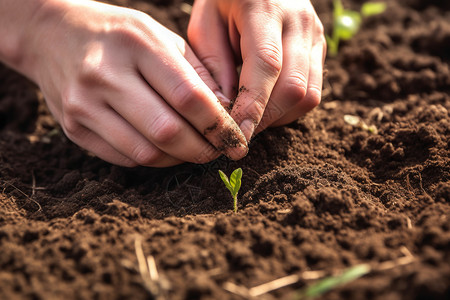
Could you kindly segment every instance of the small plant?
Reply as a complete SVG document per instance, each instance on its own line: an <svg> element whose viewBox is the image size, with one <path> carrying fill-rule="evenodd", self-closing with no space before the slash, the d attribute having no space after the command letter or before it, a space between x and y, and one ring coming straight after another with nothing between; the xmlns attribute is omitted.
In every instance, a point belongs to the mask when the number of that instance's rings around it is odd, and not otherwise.
<svg viewBox="0 0 450 300"><path fill-rule="evenodd" d="M237 211L237 198L238 192L241 186L242 170L243 169L239 168L235 170L234 170L230 176L230 178L228 178L226 174L220 170L219 169L219 174L222 180L227 188L230 192L233 198L233 206L235 214Z"/></svg>
<svg viewBox="0 0 450 300"><path fill-rule="evenodd" d="M372 134L377 134L378 132L378 130L376 126L374 125L367 125L360 117L352 115L344 115L344 121L348 124L358 128L360 128Z"/></svg>
<svg viewBox="0 0 450 300"><path fill-rule="evenodd" d="M368 2L363 4L360 12L344 9L341 0L334 0L333 3L334 7L333 16L333 31L331 36L326 35L329 54L332 56L336 56L338 52L339 44L341 40L350 40L358 31L361 25L362 17L366 17L382 13L386 8L386 4L379 2Z"/></svg>

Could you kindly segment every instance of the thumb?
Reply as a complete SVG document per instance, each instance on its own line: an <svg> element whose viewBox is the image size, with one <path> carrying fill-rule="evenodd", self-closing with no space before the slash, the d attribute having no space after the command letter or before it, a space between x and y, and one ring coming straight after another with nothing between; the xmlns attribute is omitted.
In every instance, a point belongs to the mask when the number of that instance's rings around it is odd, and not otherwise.
<svg viewBox="0 0 450 300"><path fill-rule="evenodd" d="M194 4L191 17L188 28L188 39L192 48L196 55L211 74L224 95L229 99L234 99L237 92L237 83L238 79L235 64L233 52L228 37L228 30L221 17L218 10L213 1L195 1Z"/></svg>

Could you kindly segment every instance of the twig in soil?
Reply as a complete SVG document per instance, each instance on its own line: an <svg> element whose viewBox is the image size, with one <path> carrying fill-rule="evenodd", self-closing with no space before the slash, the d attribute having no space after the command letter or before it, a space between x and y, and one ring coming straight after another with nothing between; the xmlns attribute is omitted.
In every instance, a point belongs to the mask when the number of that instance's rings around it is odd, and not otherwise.
<svg viewBox="0 0 450 300"><path fill-rule="evenodd" d="M215 277L220 275L224 272L223 271L221 268L217 267L218 268L214 268L207 271L207 275L210 277Z"/></svg>
<svg viewBox="0 0 450 300"><path fill-rule="evenodd" d="M227 291L247 299L260 296L278 289L289 286L302 280L321 280L314 284L301 289L298 293L295 299L302 299L317 296L346 283L353 281L360 277L373 272L385 271L400 266L412 263L415 259L409 250L403 246L400 250L404 256L393 260L380 263L372 266L368 264L360 264L334 273L334 275L327 277L327 272L323 270L311 271L306 271L299 275L289 275L249 289L245 287L237 285L231 282L226 282L223 287Z"/></svg>
<svg viewBox="0 0 450 300"><path fill-rule="evenodd" d="M243 286L240 286L235 284L231 282L225 282L223 286L224 289L229 292L233 294L238 295L244 298L248 298L250 297L249 293L249 289Z"/></svg>
<svg viewBox="0 0 450 300"><path fill-rule="evenodd" d="M422 194L430 198L432 197L427 193L423 187L423 180L420 172L418 171L416 171L419 179L419 187ZM415 194L414 191L413 187L411 185L410 180L410 176L408 176L412 173L408 173L406 176L406 181L409 192L413 195Z"/></svg>
<svg viewBox="0 0 450 300"><path fill-rule="evenodd" d="M299 281L298 275L292 275L284 277L283 277L264 284L254 287L249 289L249 295L252 297L256 297L267 293L271 291L276 290L283 287L288 286L295 283Z"/></svg>
<svg viewBox="0 0 450 300"><path fill-rule="evenodd" d="M407 227L408 229L412 229L412 222L410 218L408 217L406 217Z"/></svg>
<svg viewBox="0 0 450 300"><path fill-rule="evenodd" d="M301 280L312 280L322 278L326 275L325 271L319 271L306 271L299 275L294 274L290 275L280 278L274 280L254 287L249 289L245 287L237 285L231 282L226 282L223 287L226 290L237 295L239 295L245 298L257 297L275 290L291 285L300 281Z"/></svg>
<svg viewBox="0 0 450 300"><path fill-rule="evenodd" d="M34 197L36 190L44 190L47 188L43 187L36 187L36 181L35 176L33 170L32 173L32 185L31 190L32 188L32 193L31 197Z"/></svg>
<svg viewBox="0 0 450 300"><path fill-rule="evenodd" d="M251 168L246 168L247 171L251 171L252 172L256 175L257 175L258 178L262 177L258 172Z"/></svg>
<svg viewBox="0 0 450 300"><path fill-rule="evenodd" d="M395 267L408 264L413 262L415 258L407 248L403 246L400 250L404 255L405 256L389 261L383 262L377 265L376 267L372 268L372 270L377 271L383 271L395 268Z"/></svg>
<svg viewBox="0 0 450 300"><path fill-rule="evenodd" d="M430 198L432 197L427 193L423 187L423 180L420 172L418 172L419 180L419 185L421 190L423 194Z"/></svg>
<svg viewBox="0 0 450 300"><path fill-rule="evenodd" d="M414 195L412 186L411 185L410 183L409 172L406 176L406 185L411 195Z"/></svg>
<svg viewBox="0 0 450 300"><path fill-rule="evenodd" d="M11 183L7 182L4 183L10 186L16 190L24 196L29 200L35 204L37 205L38 209L36 212L40 212L42 209L41 205L35 200L20 189ZM5 191L5 190L6 189L2 190Z"/></svg>
<svg viewBox="0 0 450 300"><path fill-rule="evenodd" d="M145 257L142 246L142 241L139 237L135 239L135 249L136 255L138 262L139 272L144 282L144 286L154 299L158 300L162 300L167 299L164 294L168 289L168 283L163 280L159 275L156 265L154 257L150 255L150 256Z"/></svg>

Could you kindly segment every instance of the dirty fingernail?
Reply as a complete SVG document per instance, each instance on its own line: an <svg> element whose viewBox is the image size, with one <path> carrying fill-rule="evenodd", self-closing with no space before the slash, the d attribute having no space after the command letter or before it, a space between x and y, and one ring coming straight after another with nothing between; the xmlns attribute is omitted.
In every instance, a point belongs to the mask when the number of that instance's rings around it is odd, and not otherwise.
<svg viewBox="0 0 450 300"><path fill-rule="evenodd" d="M247 141L250 141L255 129L255 125L253 121L249 119L246 119L240 123L240 128L244 135Z"/></svg>
<svg viewBox="0 0 450 300"><path fill-rule="evenodd" d="M228 148L225 154L227 157L233 160L237 160L241 159L247 155L248 151L248 146L241 143L237 146L232 148Z"/></svg>

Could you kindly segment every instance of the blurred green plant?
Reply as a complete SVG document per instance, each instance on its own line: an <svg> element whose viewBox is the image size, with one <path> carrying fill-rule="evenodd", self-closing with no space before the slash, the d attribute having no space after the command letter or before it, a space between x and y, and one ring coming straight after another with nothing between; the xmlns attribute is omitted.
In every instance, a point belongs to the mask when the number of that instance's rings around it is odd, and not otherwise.
<svg viewBox="0 0 450 300"><path fill-rule="evenodd" d="M338 275L325 278L316 283L306 287L299 291L296 295L295 300L311 299L319 296L327 292L340 286L355 280L367 274L371 271L370 265L366 264L361 264L350 268Z"/></svg>
<svg viewBox="0 0 450 300"><path fill-rule="evenodd" d="M382 13L386 8L386 4L381 2L367 2L362 5L360 12L351 10L344 9L341 0L334 0L333 3L334 8L333 15L333 30L331 36L327 35L326 36L328 47L328 52L330 56L337 56L340 41L350 40L359 30L361 24L362 18Z"/></svg>
<svg viewBox="0 0 450 300"><path fill-rule="evenodd" d="M219 170L219 174L222 180L227 188L230 192L232 197L233 197L233 207L235 214L237 211L237 197L239 190L241 186L242 170L243 169L239 168L235 170L234 170L230 176L230 178L228 178L226 174L223 171Z"/></svg>

